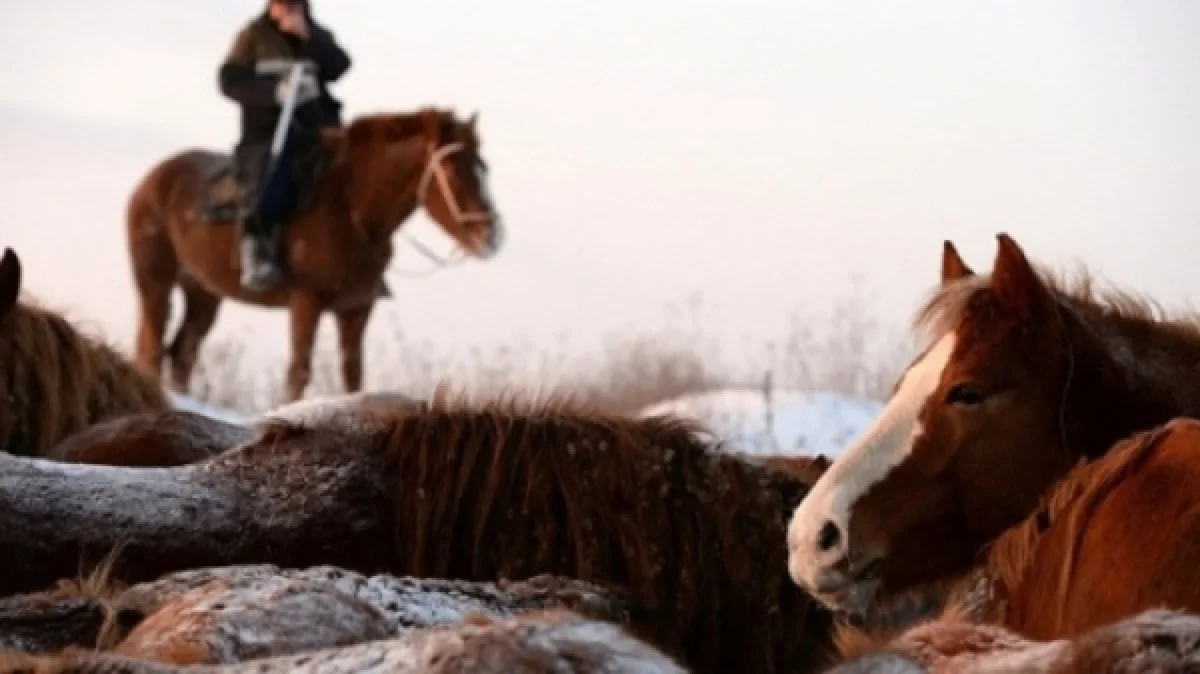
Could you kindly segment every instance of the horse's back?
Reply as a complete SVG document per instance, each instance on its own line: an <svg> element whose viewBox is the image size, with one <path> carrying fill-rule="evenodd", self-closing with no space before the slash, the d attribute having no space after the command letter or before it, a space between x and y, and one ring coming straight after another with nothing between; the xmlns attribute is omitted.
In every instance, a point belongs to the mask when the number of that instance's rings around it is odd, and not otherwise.
<svg viewBox="0 0 1200 674"><path fill-rule="evenodd" d="M135 202L148 196L160 198L167 196L178 184L181 179L214 176L232 167L232 155L201 148L190 148L165 157L155 164L146 172L133 193L131 201Z"/></svg>
<svg viewBox="0 0 1200 674"><path fill-rule="evenodd" d="M47 457L64 462L135 467L167 467L190 464L216 455L252 439L254 433L251 429L182 410L171 410L166 412L127 415L99 423L69 437L47 453Z"/></svg>

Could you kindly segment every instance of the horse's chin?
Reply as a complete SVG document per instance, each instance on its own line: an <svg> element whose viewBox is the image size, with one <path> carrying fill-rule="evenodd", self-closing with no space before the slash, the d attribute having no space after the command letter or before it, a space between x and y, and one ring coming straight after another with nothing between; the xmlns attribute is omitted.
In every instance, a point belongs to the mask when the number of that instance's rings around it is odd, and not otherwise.
<svg viewBox="0 0 1200 674"><path fill-rule="evenodd" d="M814 593L813 597L829 610L846 618L856 624L866 624L871 618L880 592L880 581L877 577L852 582L831 593Z"/></svg>

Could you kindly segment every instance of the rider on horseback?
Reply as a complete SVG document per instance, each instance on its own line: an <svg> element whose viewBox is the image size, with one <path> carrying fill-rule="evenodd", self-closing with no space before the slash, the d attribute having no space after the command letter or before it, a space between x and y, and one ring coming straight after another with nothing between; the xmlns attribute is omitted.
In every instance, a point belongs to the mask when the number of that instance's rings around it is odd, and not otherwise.
<svg viewBox="0 0 1200 674"><path fill-rule="evenodd" d="M266 11L241 30L218 74L222 93L242 106L242 137L235 150L235 164L247 216L243 218L241 283L249 289L261 290L281 281L279 254L282 227L289 217L304 207L321 159L320 129L341 126L341 104L329 94L325 85L339 79L350 67L350 58L335 41L331 33L314 22L307 0L269 0ZM271 146L287 97L294 91L294 111L283 148L276 164L272 167ZM291 68L293 63L306 61L311 67L300 72Z"/></svg>

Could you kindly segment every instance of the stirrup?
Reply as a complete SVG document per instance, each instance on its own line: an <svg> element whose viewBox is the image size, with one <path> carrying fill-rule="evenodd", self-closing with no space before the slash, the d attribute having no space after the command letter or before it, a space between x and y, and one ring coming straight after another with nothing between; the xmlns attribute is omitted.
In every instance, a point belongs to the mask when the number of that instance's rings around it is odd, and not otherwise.
<svg viewBox="0 0 1200 674"><path fill-rule="evenodd" d="M280 284L284 280L282 272L278 265L273 263L267 255L259 253L263 245L249 236L242 240L241 270L240 283L244 288L254 291L263 291L268 290Z"/></svg>

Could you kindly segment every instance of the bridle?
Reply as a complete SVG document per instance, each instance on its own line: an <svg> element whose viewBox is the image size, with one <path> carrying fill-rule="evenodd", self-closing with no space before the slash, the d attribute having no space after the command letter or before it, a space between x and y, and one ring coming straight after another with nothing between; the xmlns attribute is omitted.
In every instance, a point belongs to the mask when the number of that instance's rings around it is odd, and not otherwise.
<svg viewBox="0 0 1200 674"><path fill-rule="evenodd" d="M469 222L489 221L493 216L482 211L467 213L462 210L452 189L444 165L444 159L465 149L465 144L461 142L454 142L432 150L428 161L418 184L417 193L417 202L428 210L428 195L430 186L436 184L442 198L456 224L461 227ZM444 259L402 230L403 237L420 253L441 268L457 265L465 261L467 255L461 245L457 246L452 254Z"/></svg>
<svg viewBox="0 0 1200 674"><path fill-rule="evenodd" d="M429 187L435 180L443 199L456 223L460 225L470 222L487 221L491 219L491 215L484 212L464 213L461 209L450 185L443 163L446 158L465 149L465 144L461 142L454 142L433 150L419 183L417 193L418 202L428 208L427 199Z"/></svg>

